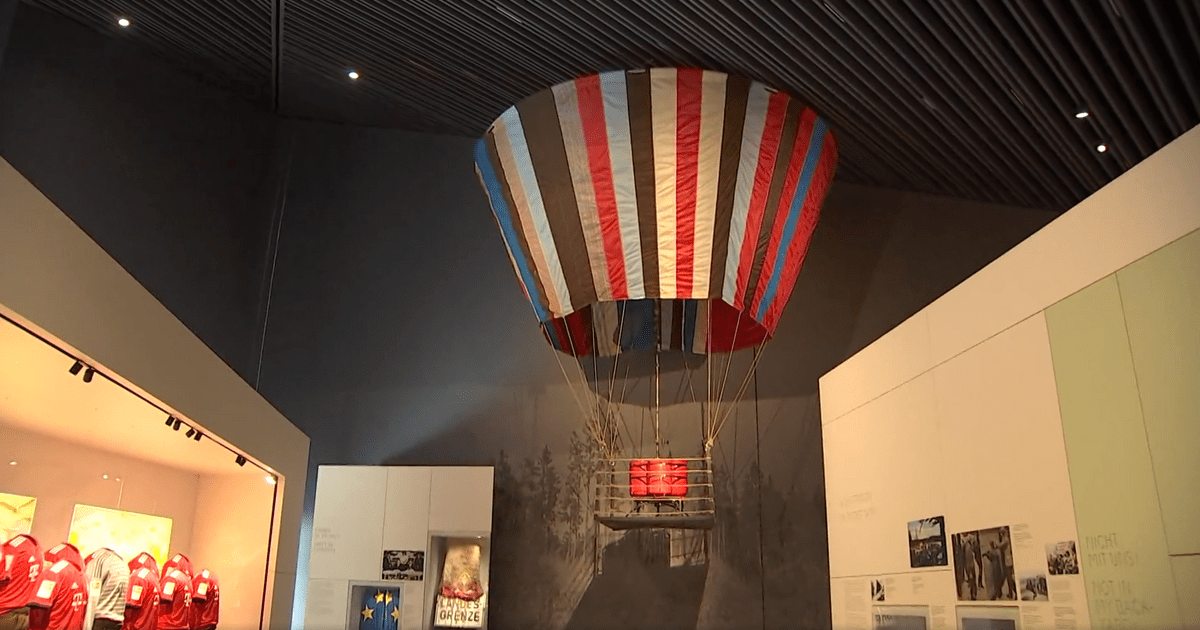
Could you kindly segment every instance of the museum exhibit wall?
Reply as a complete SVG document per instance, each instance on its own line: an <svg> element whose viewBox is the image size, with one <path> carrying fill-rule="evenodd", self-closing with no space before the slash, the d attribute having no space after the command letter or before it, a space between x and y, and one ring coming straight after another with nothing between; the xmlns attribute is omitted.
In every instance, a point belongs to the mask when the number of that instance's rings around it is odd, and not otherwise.
<svg viewBox="0 0 1200 630"><path fill-rule="evenodd" d="M455 535L489 540L492 526L493 470L487 467L321 466L318 478L304 627L314 629L345 627L349 607L359 604L349 600L352 582L400 589L400 626L404 628L431 628L434 595L441 585L435 581L440 569L431 536ZM384 579L383 554L387 551L416 551L424 554L423 579ZM486 561L482 566L485 585L488 577Z"/></svg>
<svg viewBox="0 0 1200 630"><path fill-rule="evenodd" d="M278 486L283 498L274 514L268 571L272 577L267 599L271 627L289 626L309 439L245 382L102 249L7 162L0 159L0 310L26 327L62 342L64 349L136 391L141 392L210 435L218 437L281 478Z"/></svg>
<svg viewBox="0 0 1200 630"><path fill-rule="evenodd" d="M99 33L59 15L16 1L16 11L10 42L0 67L0 155L31 181L175 315L243 377L254 382L262 324L262 287L273 201L269 165L275 118L240 95L206 83L139 46L137 31Z"/></svg>
<svg viewBox="0 0 1200 630"><path fill-rule="evenodd" d="M883 585L884 605L928 605L933 627L953 627L964 590L957 585L954 533L1008 526L1015 573L1047 576L1049 602L987 602L1019 606L1022 628L1061 627L1200 627L1200 614L1193 595L1200 580L1200 540L1195 534L1200 515L1195 454L1200 445L1195 384L1200 377L1200 340L1194 323L1200 319L1200 183L1193 174L1200 158L1200 127L1169 144L820 379L832 603L834 628L870 627L874 581ZM948 556L945 566L915 566L909 551L908 522L943 516ZM1048 576L1047 545L1074 543L1080 573Z"/></svg>
<svg viewBox="0 0 1200 630"><path fill-rule="evenodd" d="M756 439L754 386L721 436L718 457L723 492L710 568L658 566L633 552L658 542L621 538L608 547L609 554L634 556L620 569L592 577L590 512L578 509L574 471L584 458L573 454L571 433L583 429L579 411L520 291L470 162L471 139L310 123L286 123L295 140L260 390L313 438L312 464L496 465L493 627L645 627L655 623L709 627L762 627L765 612L769 625L829 626L817 377L1054 218L1051 213L835 183L780 331L761 359L757 387L760 440ZM663 377L663 392L688 402L668 405L666 424L694 434L701 414L675 370ZM631 424L646 417L650 379L642 374L630 385L626 413ZM697 449L694 439L671 439L676 454ZM760 502L765 525L759 535Z"/></svg>
<svg viewBox="0 0 1200 630"><path fill-rule="evenodd" d="M41 543L44 550L67 540L76 503L172 518L171 553L181 552L193 557L193 540L199 479L197 473L148 462L5 425L5 418L0 417L0 432L3 436L3 453L8 456L0 469L1 491L36 498L37 502L31 533ZM121 470L122 480L116 481L116 475L103 476ZM8 461L17 461L17 465L10 466Z"/></svg>

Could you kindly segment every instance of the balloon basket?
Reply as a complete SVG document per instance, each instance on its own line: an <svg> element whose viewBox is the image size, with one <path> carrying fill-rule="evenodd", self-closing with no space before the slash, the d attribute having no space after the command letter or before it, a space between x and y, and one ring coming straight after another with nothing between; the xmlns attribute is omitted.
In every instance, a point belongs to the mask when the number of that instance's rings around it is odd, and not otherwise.
<svg viewBox="0 0 1200 630"><path fill-rule="evenodd" d="M712 529L715 519L711 457L685 458L666 458L618 458L601 460L594 478L595 499L594 512L596 521L613 530L624 530L645 528Z"/></svg>

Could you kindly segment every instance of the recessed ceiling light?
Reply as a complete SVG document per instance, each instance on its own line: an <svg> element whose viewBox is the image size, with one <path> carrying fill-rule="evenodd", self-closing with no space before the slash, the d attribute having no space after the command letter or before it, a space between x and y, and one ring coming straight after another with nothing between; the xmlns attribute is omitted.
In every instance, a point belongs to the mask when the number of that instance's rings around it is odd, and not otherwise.
<svg viewBox="0 0 1200 630"><path fill-rule="evenodd" d="M347 76L352 80L356 80L360 78L359 72L352 70L347 73Z"/></svg>
<svg viewBox="0 0 1200 630"><path fill-rule="evenodd" d="M1099 152L1106 152L1108 148L1107 145L1103 144L1099 144L1095 149Z"/></svg>
<svg viewBox="0 0 1200 630"><path fill-rule="evenodd" d="M270 476L266 476L265 479L266 482L271 485L275 485L276 481L274 477Z"/></svg>
<svg viewBox="0 0 1200 630"><path fill-rule="evenodd" d="M117 22L119 26L124 27L129 27L131 23L129 19L123 17L117 20Z"/></svg>
<svg viewBox="0 0 1200 630"><path fill-rule="evenodd" d="M10 461L9 464L10 466L14 466L17 465L17 461Z"/></svg>
<svg viewBox="0 0 1200 630"><path fill-rule="evenodd" d="M1080 119L1086 118L1090 115L1088 111L1081 111L1075 114L1075 118Z"/></svg>
<svg viewBox="0 0 1200 630"><path fill-rule="evenodd" d="M109 475L105 474L101 477L103 477L103 479L107 480Z"/></svg>

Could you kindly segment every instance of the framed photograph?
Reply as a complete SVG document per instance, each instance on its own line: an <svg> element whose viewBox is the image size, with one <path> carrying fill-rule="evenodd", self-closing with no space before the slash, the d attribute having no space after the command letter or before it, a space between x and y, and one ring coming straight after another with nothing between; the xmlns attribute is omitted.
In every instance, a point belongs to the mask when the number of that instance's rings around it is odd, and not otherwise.
<svg viewBox="0 0 1200 630"><path fill-rule="evenodd" d="M1079 575L1079 562L1074 541L1065 541L1046 545L1047 567L1050 575Z"/></svg>
<svg viewBox="0 0 1200 630"><path fill-rule="evenodd" d="M1007 526L958 533L951 536L954 550L955 576L958 601L999 601L1016 600L1018 592L1014 568L1010 530Z"/></svg>
<svg viewBox="0 0 1200 630"><path fill-rule="evenodd" d="M948 566L948 556L943 515L913 521L908 523L908 540L910 556L910 567L915 568L942 566Z"/></svg>
<svg viewBox="0 0 1200 630"><path fill-rule="evenodd" d="M74 509L68 539L85 557L100 547L106 547L116 552L123 558L132 559L144 551L150 553L161 566L168 560L173 523L170 518L145 514L77 504Z"/></svg>
<svg viewBox="0 0 1200 630"><path fill-rule="evenodd" d="M871 600L878 602L886 601L885 587L883 581L879 579L874 579L871 583Z"/></svg>
<svg viewBox="0 0 1200 630"><path fill-rule="evenodd" d="M37 502L37 498L7 493L0 493L0 542L8 541L15 536L23 534L28 535L31 531L33 518Z"/></svg>
<svg viewBox="0 0 1200 630"><path fill-rule="evenodd" d="M872 606L872 630L928 630L930 626L930 615L928 606L878 606Z"/></svg>
<svg viewBox="0 0 1200 630"><path fill-rule="evenodd" d="M960 606L956 606L957 627L961 630L1020 630L1020 609L1015 606Z"/></svg>
<svg viewBox="0 0 1200 630"><path fill-rule="evenodd" d="M381 578L385 580L405 580L420 581L424 579L425 556L425 550L384 550Z"/></svg>
<svg viewBox="0 0 1200 630"><path fill-rule="evenodd" d="M1048 582L1045 572L1039 570L1033 571L1022 572L1018 579L1018 586L1020 593L1020 600L1025 601L1048 602Z"/></svg>

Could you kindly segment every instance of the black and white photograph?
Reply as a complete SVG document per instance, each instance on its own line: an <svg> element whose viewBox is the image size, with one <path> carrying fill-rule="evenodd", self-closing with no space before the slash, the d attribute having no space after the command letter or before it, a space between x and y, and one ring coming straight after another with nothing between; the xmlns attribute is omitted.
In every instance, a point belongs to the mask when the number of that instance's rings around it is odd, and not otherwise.
<svg viewBox="0 0 1200 630"><path fill-rule="evenodd" d="M883 582L877 579L872 581L871 586L871 595L872 601L880 602L885 601L885 594Z"/></svg>
<svg viewBox="0 0 1200 630"><path fill-rule="evenodd" d="M930 627L928 606L874 606L872 612L872 630L926 630Z"/></svg>
<svg viewBox="0 0 1200 630"><path fill-rule="evenodd" d="M1079 565L1075 541L1065 541L1046 545L1047 564L1050 575L1079 575Z"/></svg>
<svg viewBox="0 0 1200 630"><path fill-rule="evenodd" d="M959 601L986 601L1017 600L1017 593L1010 530L1007 526L958 533L952 536L957 593Z"/></svg>
<svg viewBox="0 0 1200 630"><path fill-rule="evenodd" d="M386 550L383 557L382 578L386 580L411 580L418 581L423 580L425 559L425 551Z"/></svg>
<svg viewBox="0 0 1200 630"><path fill-rule="evenodd" d="M908 523L908 540L910 556L910 567L917 568L939 566L948 566L948 561L944 521L944 516L937 516L913 521Z"/></svg>
<svg viewBox="0 0 1200 630"><path fill-rule="evenodd" d="M956 611L959 630L1020 630L1020 609L1014 606L957 606Z"/></svg>
<svg viewBox="0 0 1200 630"><path fill-rule="evenodd" d="M1022 572L1019 577L1020 601L1048 602L1048 581L1045 573L1038 571L1033 572Z"/></svg>

